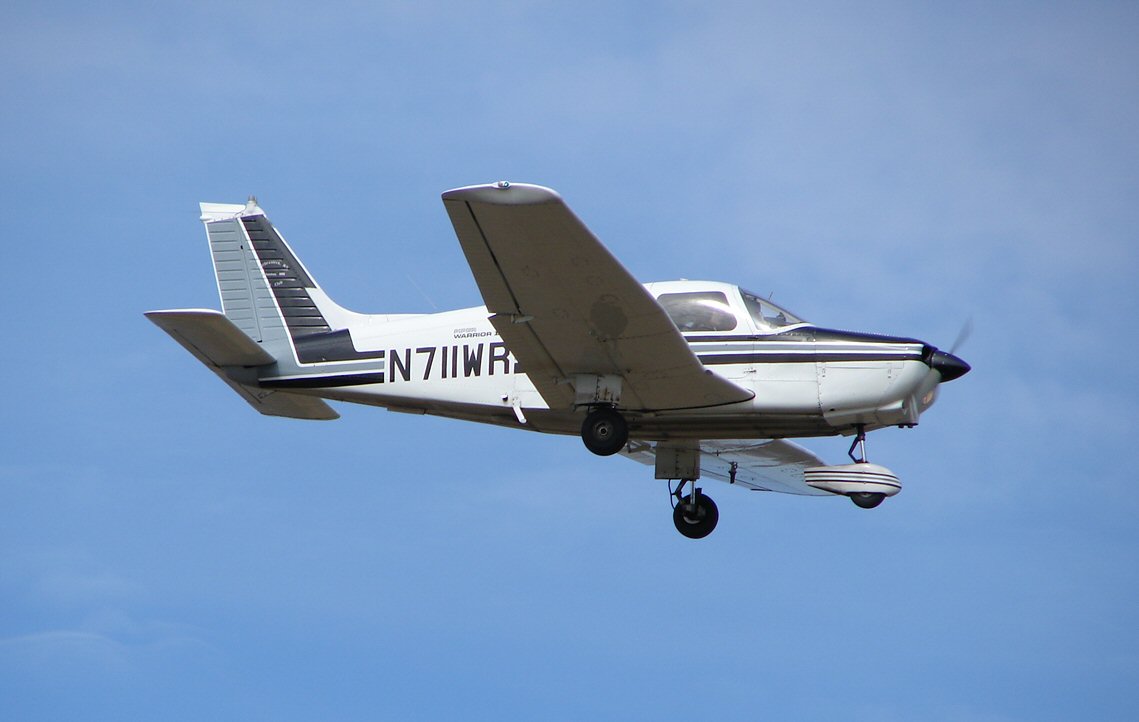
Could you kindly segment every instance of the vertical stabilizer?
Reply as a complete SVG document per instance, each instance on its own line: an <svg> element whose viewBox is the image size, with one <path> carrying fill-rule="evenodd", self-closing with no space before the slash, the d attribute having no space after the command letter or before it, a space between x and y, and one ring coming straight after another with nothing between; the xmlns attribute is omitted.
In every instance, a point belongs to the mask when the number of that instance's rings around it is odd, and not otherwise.
<svg viewBox="0 0 1139 722"><path fill-rule="evenodd" d="M200 203L223 309L226 317L253 340L266 346L275 356L288 348L287 328L268 279L264 263L258 256L254 241L248 232L247 220L258 226L257 220L265 221L264 213L252 198L246 205Z"/></svg>
<svg viewBox="0 0 1139 722"><path fill-rule="evenodd" d="M329 301L254 199L244 205L201 203L201 216L206 228L224 314L245 333L277 355L291 346L290 342L303 337L331 332L332 327L314 297L319 295L331 312L343 311Z"/></svg>
<svg viewBox="0 0 1139 722"><path fill-rule="evenodd" d="M376 358L379 354L357 352L352 342L349 327L359 316L335 304L314 280L254 199L250 198L246 205L201 203L201 217L206 229L224 315L237 327L279 360L290 357L300 364L319 363Z"/></svg>

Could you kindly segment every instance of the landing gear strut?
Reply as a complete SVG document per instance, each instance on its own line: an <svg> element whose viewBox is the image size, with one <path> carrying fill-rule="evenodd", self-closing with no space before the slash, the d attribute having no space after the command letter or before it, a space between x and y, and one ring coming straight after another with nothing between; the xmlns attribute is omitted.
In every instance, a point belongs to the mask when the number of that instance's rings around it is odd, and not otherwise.
<svg viewBox="0 0 1139 722"><path fill-rule="evenodd" d="M624 417L612 407L598 407L588 414L584 421L581 431L582 439L585 445L592 453L603 456L608 456L616 453L624 447L628 439L628 426Z"/></svg>
<svg viewBox="0 0 1139 722"><path fill-rule="evenodd" d="M702 489L696 487L696 481L685 479L680 482L675 490L670 489L671 496L675 497L673 516L674 524L679 532L687 538L698 539L708 536L715 528L718 522L718 509L710 497L702 493ZM691 483L692 490L690 494L682 497L683 488L686 483Z"/></svg>
<svg viewBox="0 0 1139 722"><path fill-rule="evenodd" d="M859 424L856 426L857 434L848 451L848 455L854 463L867 463L865 451L865 441L866 437L864 424ZM857 447L860 456L856 457L854 453Z"/></svg>
<svg viewBox="0 0 1139 722"><path fill-rule="evenodd" d="M862 423L856 426L857 433L847 454L855 464L868 464L865 451L865 427ZM864 509L871 509L880 505L886 497L884 493L870 492L852 492L848 496L855 505ZM854 455L857 448L859 456Z"/></svg>

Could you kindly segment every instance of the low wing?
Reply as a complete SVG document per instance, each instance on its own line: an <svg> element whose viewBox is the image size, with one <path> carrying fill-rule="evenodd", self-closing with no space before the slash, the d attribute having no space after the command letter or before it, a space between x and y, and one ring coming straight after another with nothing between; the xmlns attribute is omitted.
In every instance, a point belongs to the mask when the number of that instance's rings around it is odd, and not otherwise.
<svg viewBox="0 0 1139 722"><path fill-rule="evenodd" d="M575 401L574 380L576 375L616 375L623 378L621 405L629 409L654 410L707 407L751 400L754 394L706 370L658 303L572 212L554 191L539 186L504 183L455 189L443 194L444 203L497 331L551 408L569 408Z"/></svg>
<svg viewBox="0 0 1139 722"><path fill-rule="evenodd" d="M339 418L339 414L323 401L314 397L263 389L241 383L234 378L236 370L273 363L275 359L219 311L189 309L146 312L147 318L165 331L232 388L248 403L263 415L315 420L330 420Z"/></svg>
<svg viewBox="0 0 1139 722"><path fill-rule="evenodd" d="M701 475L733 483L751 490L772 491L802 495L829 496L833 494L810 487L805 483L803 471L809 467L825 466L825 461L806 449L786 440L705 440L691 443L699 445ZM649 465L656 465L656 445L646 442L632 441L622 453L634 460Z"/></svg>

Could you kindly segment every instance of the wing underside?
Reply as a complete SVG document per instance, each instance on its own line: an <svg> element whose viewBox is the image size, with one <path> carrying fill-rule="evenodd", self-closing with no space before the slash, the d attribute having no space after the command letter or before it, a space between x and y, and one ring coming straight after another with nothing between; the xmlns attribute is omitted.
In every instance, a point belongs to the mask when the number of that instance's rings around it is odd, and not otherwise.
<svg viewBox="0 0 1139 722"><path fill-rule="evenodd" d="M551 190L537 186L502 184L457 189L443 194L444 203L496 329L551 408L571 408L575 401L576 376L621 376L622 383L621 407L640 411L707 407L749 401L754 394L706 370L658 303Z"/></svg>
<svg viewBox="0 0 1139 722"><path fill-rule="evenodd" d="M829 496L833 494L808 486L804 480L804 470L809 467L825 466L825 462L807 449L786 440L705 440L691 443L699 446L701 476L710 477L752 490L769 491L802 495ZM648 442L632 441L622 453L634 460L647 465L655 465L657 445Z"/></svg>

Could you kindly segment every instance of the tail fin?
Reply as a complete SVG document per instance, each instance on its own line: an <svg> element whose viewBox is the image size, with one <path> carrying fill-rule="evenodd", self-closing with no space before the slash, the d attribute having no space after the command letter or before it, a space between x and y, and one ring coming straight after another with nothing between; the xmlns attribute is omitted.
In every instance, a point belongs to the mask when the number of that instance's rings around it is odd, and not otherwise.
<svg viewBox="0 0 1139 722"><path fill-rule="evenodd" d="M224 314L234 324L278 359L295 354L296 363L303 364L367 359L378 355L356 352L348 328L362 317L336 304L322 290L252 197L246 205L200 203L210 247Z"/></svg>
<svg viewBox="0 0 1139 722"><path fill-rule="evenodd" d="M356 352L348 326L360 316L337 306L318 286L252 197L246 205L201 203L201 219L205 224L223 311L188 309L148 312L147 317L185 347L262 414L307 419L334 419L339 415L322 400L268 387L262 375L298 370L297 365L378 358L381 354Z"/></svg>
<svg viewBox="0 0 1139 722"><path fill-rule="evenodd" d="M336 323L343 329L346 312L326 296L252 197L246 205L201 203L201 219L205 224L224 315L250 337L276 356L291 352L291 343L307 336L331 333Z"/></svg>

